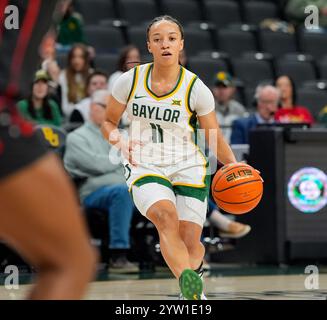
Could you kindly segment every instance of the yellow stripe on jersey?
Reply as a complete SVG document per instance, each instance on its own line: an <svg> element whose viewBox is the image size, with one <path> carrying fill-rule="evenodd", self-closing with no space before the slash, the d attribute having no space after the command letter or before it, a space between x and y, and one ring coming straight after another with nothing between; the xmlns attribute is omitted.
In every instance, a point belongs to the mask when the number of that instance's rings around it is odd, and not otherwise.
<svg viewBox="0 0 327 320"><path fill-rule="evenodd" d="M128 103L133 96L135 92L137 86L139 73L139 66L136 66L134 70L133 80L130 92L128 97L127 102Z"/></svg>
<svg viewBox="0 0 327 320"><path fill-rule="evenodd" d="M150 72L153 67L153 63L151 63L147 68L144 79L144 87L148 94L153 98L158 101L169 98L170 97L176 93L180 88L183 82L185 73L185 69L181 66L180 68L180 72L178 80L176 84L176 85L172 91L162 96L159 96L152 92L148 85Z"/></svg>
<svg viewBox="0 0 327 320"><path fill-rule="evenodd" d="M190 101L191 91L195 82L196 81L198 77L195 75L194 75L188 85L185 95L185 103L186 109L191 118L192 114L193 116L193 112L190 107Z"/></svg>

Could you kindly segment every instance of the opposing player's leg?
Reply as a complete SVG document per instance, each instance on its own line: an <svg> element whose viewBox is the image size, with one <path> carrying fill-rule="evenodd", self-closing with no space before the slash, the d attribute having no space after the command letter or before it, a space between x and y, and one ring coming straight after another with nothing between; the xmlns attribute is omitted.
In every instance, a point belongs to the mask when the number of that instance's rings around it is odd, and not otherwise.
<svg viewBox="0 0 327 320"><path fill-rule="evenodd" d="M52 155L45 155L27 166L0 180L0 236L5 239L7 243L11 245L29 262L39 270L36 285L29 297L35 299L77 299L82 297L88 283L92 278L95 270L96 256L94 251L90 244L87 230L82 218L74 193L73 188L69 182L57 159Z"/></svg>

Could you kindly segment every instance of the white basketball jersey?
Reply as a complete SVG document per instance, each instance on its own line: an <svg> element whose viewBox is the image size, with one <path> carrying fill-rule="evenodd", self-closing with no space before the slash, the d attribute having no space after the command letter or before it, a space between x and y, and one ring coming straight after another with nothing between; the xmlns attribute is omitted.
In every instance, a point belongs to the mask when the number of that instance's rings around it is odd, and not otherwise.
<svg viewBox="0 0 327 320"><path fill-rule="evenodd" d="M137 162L145 164L166 165L170 165L191 159L199 164L204 164L206 160L197 146L194 141L197 121L196 113L192 109L190 105L190 97L192 88L197 78L195 74L180 66L180 73L179 78L175 87L172 91L162 96L157 96L151 89L150 74L154 64L150 63L135 67L132 87L128 99L126 110L131 121L129 136L131 140L139 140L144 144L137 148L133 156Z"/></svg>

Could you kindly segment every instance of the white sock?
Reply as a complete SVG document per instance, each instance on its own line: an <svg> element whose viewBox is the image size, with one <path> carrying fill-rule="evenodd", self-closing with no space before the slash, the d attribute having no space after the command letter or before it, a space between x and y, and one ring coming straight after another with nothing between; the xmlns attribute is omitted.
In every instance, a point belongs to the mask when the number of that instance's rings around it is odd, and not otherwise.
<svg viewBox="0 0 327 320"><path fill-rule="evenodd" d="M210 222L219 229L223 231L228 232L229 230L229 226L232 221L230 220L222 214L217 210L215 210L217 209L213 210L209 218Z"/></svg>

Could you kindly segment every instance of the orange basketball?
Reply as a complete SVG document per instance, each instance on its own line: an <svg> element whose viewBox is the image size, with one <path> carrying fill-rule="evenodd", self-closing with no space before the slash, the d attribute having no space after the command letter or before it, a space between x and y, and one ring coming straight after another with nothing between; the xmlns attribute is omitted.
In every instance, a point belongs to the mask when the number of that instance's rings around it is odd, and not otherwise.
<svg viewBox="0 0 327 320"><path fill-rule="evenodd" d="M248 212L257 206L261 199L263 192L263 181L258 172L252 167L244 163L235 163L226 165L217 171L212 181L212 195L218 207L229 213L236 214L243 214Z"/></svg>

